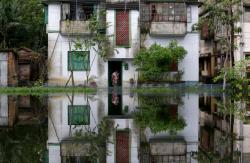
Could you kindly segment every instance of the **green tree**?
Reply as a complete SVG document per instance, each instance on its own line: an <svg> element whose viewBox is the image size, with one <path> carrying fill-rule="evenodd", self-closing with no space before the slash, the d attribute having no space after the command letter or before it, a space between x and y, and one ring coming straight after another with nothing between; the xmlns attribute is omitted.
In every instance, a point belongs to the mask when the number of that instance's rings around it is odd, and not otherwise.
<svg viewBox="0 0 250 163"><path fill-rule="evenodd" d="M225 53L225 57L223 65L224 68L223 73L223 90L227 89L226 88L226 84L228 75L228 67L232 67L233 65L233 61L234 51L236 47L235 43L234 42L234 32L236 28L235 26L239 20L241 13L240 7L241 0L221 0L219 1L203 1L203 6L202 4L203 9L208 13L206 15L199 18L199 22L193 26L194 31L195 30L201 30L204 26L204 25L208 26L210 33L214 33L215 37L218 41L221 46L221 53Z"/></svg>
<svg viewBox="0 0 250 163"><path fill-rule="evenodd" d="M140 96L139 99L140 103L139 105L140 111L139 111L134 114L134 118L135 122L139 127L143 129L150 128L153 133L163 132L164 131L168 131L172 134L175 134L186 126L186 123L184 119L176 114L178 114L177 110L170 110L174 108L172 108L170 103L171 99L174 100L172 96L170 100L168 97L154 96ZM174 99L176 102L177 100L179 105L183 102L179 99Z"/></svg>
<svg viewBox="0 0 250 163"><path fill-rule="evenodd" d="M224 67L221 71L218 76L214 78L215 83L216 82L219 81L224 80L224 76L226 72L227 74L227 76L225 80L230 83L231 91L234 91L231 93L241 92L248 89L248 84L250 83L250 79L247 78L246 73L247 66L250 64L250 60L241 60L243 61L236 62L234 67Z"/></svg>
<svg viewBox="0 0 250 163"><path fill-rule="evenodd" d="M184 57L187 52L186 51L183 47L178 45L176 41L171 41L167 47L163 47L159 45L155 44L153 45L148 49L144 48L139 51L135 56L134 60L134 64L138 67L140 74L141 79L145 80L146 81L159 81L163 79L163 77L164 73L169 71L170 69L170 65L174 63L175 62L177 63L181 61Z"/></svg>
<svg viewBox="0 0 250 163"><path fill-rule="evenodd" d="M23 46L25 46L41 52L45 52L47 41L45 31L44 17L42 0L1 0L0 3L0 48L17 48Z"/></svg>

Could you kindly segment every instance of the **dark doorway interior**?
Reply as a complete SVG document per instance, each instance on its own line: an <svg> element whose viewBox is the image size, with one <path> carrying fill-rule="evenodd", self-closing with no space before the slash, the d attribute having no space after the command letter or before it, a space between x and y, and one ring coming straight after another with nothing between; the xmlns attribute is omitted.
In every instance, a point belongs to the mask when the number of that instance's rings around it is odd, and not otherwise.
<svg viewBox="0 0 250 163"><path fill-rule="evenodd" d="M122 85L122 61L109 61L108 64L108 81L109 87L118 86L116 87L121 87ZM118 78L116 83L114 83L114 77L117 72L118 74Z"/></svg>
<svg viewBox="0 0 250 163"><path fill-rule="evenodd" d="M118 92L113 91L112 93L108 95L108 115L111 116L115 116L122 115L122 95L117 93Z"/></svg>

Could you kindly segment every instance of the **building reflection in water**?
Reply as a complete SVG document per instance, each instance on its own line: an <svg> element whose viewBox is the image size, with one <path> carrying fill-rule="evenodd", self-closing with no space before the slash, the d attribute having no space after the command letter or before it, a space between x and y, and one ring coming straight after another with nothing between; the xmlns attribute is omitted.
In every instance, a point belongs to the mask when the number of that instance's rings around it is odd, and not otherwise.
<svg viewBox="0 0 250 163"><path fill-rule="evenodd" d="M106 143L107 154L105 157L105 162L109 163L116 162L126 163L127 162L169 162L177 161L184 162L197 162L191 158L191 151L198 151L198 132L199 116L198 95L184 95L180 97L183 104L176 103L175 99L171 99L171 97L162 97L163 99L167 99L171 102L166 109L170 109L170 113L172 117L182 117L184 120L186 125L183 129L173 134L168 131L163 131L156 133L152 132L149 128L142 129L138 124L136 124L133 118L136 112L141 112L141 108L139 106L138 96L124 93L122 95L117 92L112 91L110 94L106 92L102 92L97 95L84 95L76 94L72 96L52 95L49 99L48 141L49 161L50 163L69 162L81 162L89 156L89 152L80 149L88 149L88 143L82 140L78 143L74 142L74 138L78 131L85 132L99 132L97 125L105 119L112 121L112 125L110 126L112 129L108 139L110 143ZM76 146L73 151L64 152L67 146ZM149 150L143 149L143 145L148 146ZM114 96L116 96L116 101L114 104ZM153 98L149 96L148 98Z"/></svg>
<svg viewBox="0 0 250 163"><path fill-rule="evenodd" d="M14 128L17 126L33 126L36 124L46 124L48 131L43 130L44 133L38 132L42 135L47 135L47 143L39 140L43 153L45 162L54 163L75 163L90 162L94 160L101 163L151 163L174 162L191 163L208 161L213 162L229 161L238 162L249 162L250 146L248 142L250 140L248 119L248 112L244 113L245 118L244 122L235 115L221 112L218 103L222 101L220 96L212 96L204 94L199 95L197 94L155 95L141 95L113 90L109 92L101 91L96 94L67 94L69 95L55 94L43 97L27 96L14 96L0 95L0 116L1 136L3 136L4 128ZM244 104L245 111L248 105Z"/></svg>

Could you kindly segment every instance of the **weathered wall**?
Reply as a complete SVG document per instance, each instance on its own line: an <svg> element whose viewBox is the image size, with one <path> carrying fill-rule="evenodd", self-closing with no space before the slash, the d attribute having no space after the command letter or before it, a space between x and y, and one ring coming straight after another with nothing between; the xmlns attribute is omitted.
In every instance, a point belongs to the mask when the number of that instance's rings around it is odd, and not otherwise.
<svg viewBox="0 0 250 163"><path fill-rule="evenodd" d="M70 101L66 95L54 95L49 97L48 114L48 139L49 161L51 163L61 163L60 152L60 147L59 145L60 141L70 136L70 126L68 123L68 106L71 105ZM89 127L93 130L100 122L103 118L108 116L108 96L107 92L101 92L97 95L89 95L89 104L91 108L90 119L90 125L77 125L75 128L75 124L71 126L72 135L76 130L82 128L84 132L85 127ZM138 134L134 128L134 125L132 119L112 119L114 122L114 126L121 130L128 128L131 129L130 135L131 145L134 149L130 151L131 160L137 160L137 148L138 140L136 134ZM137 105L137 97L132 97L128 94L123 94L122 99L123 103L122 108L126 105L130 106L128 112L132 113ZM87 96L75 94L74 99L74 105L87 105ZM115 159L114 155L107 156L107 162L112 162L111 160ZM109 144L108 147L111 151L115 150L114 144ZM114 132L109 140L114 140Z"/></svg>
<svg viewBox="0 0 250 163"><path fill-rule="evenodd" d="M1 70L0 75L0 86L7 86L8 84L8 52L0 52L0 72Z"/></svg>
<svg viewBox="0 0 250 163"><path fill-rule="evenodd" d="M184 71L184 73L182 79L183 81L192 82L198 82L199 78L199 33L197 32L193 32L192 29L192 25L198 22L198 6L196 5L192 5L191 8L191 19L190 23L187 23L187 32L185 36L161 36L163 37L157 36L153 36L147 35L144 44L146 47L150 47L151 45L155 43L159 44L163 46L167 46L170 41L175 40L177 41L179 45L183 46L187 51L187 53L185 57L182 62L178 65L178 69Z"/></svg>
<svg viewBox="0 0 250 163"><path fill-rule="evenodd" d="M69 48L68 37L64 36L59 33L60 29L60 4L49 4L48 12L49 14L49 18L47 27L48 37L48 47L49 69L48 75L49 79L48 84L51 85L65 85L70 75L70 71L68 71L68 54ZM124 87L129 87L129 79L137 77L135 69L132 65L132 59L134 55L139 49L139 37L138 20L139 12L134 10L130 11L130 28L131 48L126 48L116 47L114 54L110 60L116 60L123 61L129 64L129 70L123 70L122 75L123 83L122 83ZM96 57L93 63L93 66L90 72L90 77L95 79L99 87L108 87L108 62L104 62L101 57ZM107 31L108 34L114 35L115 29L115 10L107 10L107 19L110 25ZM86 78L86 71L74 71L74 77L76 85L82 84L81 85L85 84ZM90 63L92 62L95 56L96 52L92 48L90 51ZM75 40L80 37L71 37L70 39ZM72 43L72 50L74 50L74 46ZM83 38L88 36L79 36ZM52 54L53 50L55 52Z"/></svg>

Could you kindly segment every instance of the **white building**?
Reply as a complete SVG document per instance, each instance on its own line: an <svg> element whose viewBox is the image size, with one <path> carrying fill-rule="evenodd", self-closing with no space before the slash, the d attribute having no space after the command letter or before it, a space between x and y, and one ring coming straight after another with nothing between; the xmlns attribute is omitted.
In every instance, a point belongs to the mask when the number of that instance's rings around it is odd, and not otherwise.
<svg viewBox="0 0 250 163"><path fill-rule="evenodd" d="M84 132L88 130L98 132L96 127L102 120L106 118L112 121L111 132L109 139L112 143L107 143L107 149L110 153L106 157L106 162L111 163L120 162L119 160L124 159L123 162L140 163L140 146L142 131L135 123L131 115L133 112L138 111L138 96L126 93L122 95L116 94L115 93L109 94L107 92L103 92L96 95L83 95L77 94L73 96L59 95L53 95L49 97L48 114L48 139L47 143L49 163L56 163L65 162L64 154L62 147L65 142L66 141L75 136L76 131L80 129ZM183 157L185 158L186 162L195 163L196 161L191 158L191 152L198 151L198 140L199 120L198 95L191 94L181 97L183 104L178 106L177 110L177 115L182 117L185 121L186 125L184 129L177 132L177 138L181 137L184 142L185 148ZM149 143L151 139L169 138L169 132L163 132L156 134L152 134L148 128L144 133ZM81 159L78 154L77 147L73 147L75 153L71 153L71 159L74 160ZM173 143L173 135L171 141L165 143ZM172 150L171 146L166 149ZM74 99L72 104L70 101Z"/></svg>
<svg viewBox="0 0 250 163"><path fill-rule="evenodd" d="M191 26L198 21L198 6L197 2L185 1L182 3L158 3L147 1L139 3L138 0L123 1L109 0L102 2L91 0L86 1L80 0L62 1L64 0L46 0L47 11L48 55L49 60L48 85L65 85L70 76L70 69L74 69L74 79L76 84L86 84L86 71L93 61L89 77L97 83L98 87L103 87L112 86L111 79L111 74L118 70L120 82L118 84L123 87L129 87L131 79L136 81L138 74L132 63L134 55L137 53L141 45L148 47L154 43L160 44L164 46L172 40L177 40L179 44L183 46L188 52L183 61L178 64L178 70L184 71L182 81L198 82L198 62L199 34L191 31ZM106 21L109 25L105 34L112 35L111 42L116 46L112 56L105 62L99 57L95 57L95 52L93 48L82 50L85 57L75 58L74 54L68 51L76 51L72 42L78 39L82 40L90 37L88 27L89 19L92 14L104 7L106 11ZM141 8L141 14L143 18L144 9L143 6L147 6L149 13L149 17L151 25L150 30L145 39L141 31L143 27L140 24L140 15L139 8ZM155 6L157 14L153 15L151 6ZM70 65L69 58L71 56L73 57L72 66ZM162 19L154 17L165 17ZM166 9L166 13L162 8ZM169 6L168 9L164 7Z"/></svg>
<svg viewBox="0 0 250 163"><path fill-rule="evenodd" d="M199 36L198 32L193 31L192 28L193 25L198 22L198 1L182 1L182 3L178 2L166 2L151 0L146 0L141 6L141 31L144 35L141 39L142 46L149 47L154 43L159 44L163 46L167 46L171 40L175 40L182 46L188 51L185 57L172 71L183 71L184 73L181 80L188 82L197 82L199 77ZM147 31L144 34L143 30Z"/></svg>

